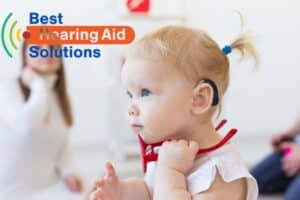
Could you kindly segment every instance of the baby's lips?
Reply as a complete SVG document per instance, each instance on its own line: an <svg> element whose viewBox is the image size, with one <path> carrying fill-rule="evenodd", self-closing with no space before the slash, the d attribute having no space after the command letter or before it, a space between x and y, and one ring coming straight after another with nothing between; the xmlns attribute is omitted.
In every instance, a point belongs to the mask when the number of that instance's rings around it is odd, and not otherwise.
<svg viewBox="0 0 300 200"><path fill-rule="evenodd" d="M142 127L144 126L136 123L131 123L131 127Z"/></svg>
<svg viewBox="0 0 300 200"><path fill-rule="evenodd" d="M137 133L139 133L143 128L143 126L141 125L135 124L131 124L132 129Z"/></svg>

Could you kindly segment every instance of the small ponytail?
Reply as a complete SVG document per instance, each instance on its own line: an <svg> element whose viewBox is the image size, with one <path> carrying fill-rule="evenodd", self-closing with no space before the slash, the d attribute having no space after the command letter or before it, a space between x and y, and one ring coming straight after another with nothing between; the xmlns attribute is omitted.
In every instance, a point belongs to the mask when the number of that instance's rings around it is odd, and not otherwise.
<svg viewBox="0 0 300 200"><path fill-rule="evenodd" d="M238 51L241 55L241 59L243 59L246 57L253 59L256 68L257 68L259 64L259 57L257 52L255 48L252 43L253 37L253 36L248 33L245 33L241 35L230 44L232 51Z"/></svg>

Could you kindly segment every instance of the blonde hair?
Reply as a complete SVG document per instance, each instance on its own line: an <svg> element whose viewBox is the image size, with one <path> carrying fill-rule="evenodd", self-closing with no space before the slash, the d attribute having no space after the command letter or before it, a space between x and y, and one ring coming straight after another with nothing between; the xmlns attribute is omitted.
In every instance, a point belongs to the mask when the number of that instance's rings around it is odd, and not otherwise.
<svg viewBox="0 0 300 200"><path fill-rule="evenodd" d="M215 82L219 93L220 98L223 96L227 89L229 82L229 65L230 65L228 57L211 37L203 31L183 26L166 26L146 35L132 45L125 54L123 60L123 64L126 60L126 57L133 55L140 55L152 58L157 58L162 59L171 64L183 73L187 79L195 83L204 78L208 78ZM229 45L233 52L236 51L240 53L242 58L251 57L258 65L258 57L255 49L251 42L251 37L247 34L243 34L236 39Z"/></svg>

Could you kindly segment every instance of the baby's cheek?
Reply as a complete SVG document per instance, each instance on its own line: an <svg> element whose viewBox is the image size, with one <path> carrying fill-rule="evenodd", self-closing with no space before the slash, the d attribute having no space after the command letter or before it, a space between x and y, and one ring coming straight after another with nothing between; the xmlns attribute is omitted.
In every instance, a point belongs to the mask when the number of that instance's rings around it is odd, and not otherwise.
<svg viewBox="0 0 300 200"><path fill-rule="evenodd" d="M159 126L162 119L162 116L160 112L154 109L146 113L144 117L146 123L153 128L154 127Z"/></svg>
<svg viewBox="0 0 300 200"><path fill-rule="evenodd" d="M165 124L166 124L168 120L168 116L163 112L161 112L161 110L156 107L157 108L154 108L145 113L144 118L145 125L148 126L149 129L151 129L151 132L160 132L164 131Z"/></svg>
<svg viewBox="0 0 300 200"><path fill-rule="evenodd" d="M157 102L157 100L155 104L145 104L143 105L142 114L143 122L144 124L151 133L155 135L159 135L161 137L168 137L173 134L177 132L177 130L181 128L183 111L183 108L177 104L174 105L172 102L168 101L163 101Z"/></svg>

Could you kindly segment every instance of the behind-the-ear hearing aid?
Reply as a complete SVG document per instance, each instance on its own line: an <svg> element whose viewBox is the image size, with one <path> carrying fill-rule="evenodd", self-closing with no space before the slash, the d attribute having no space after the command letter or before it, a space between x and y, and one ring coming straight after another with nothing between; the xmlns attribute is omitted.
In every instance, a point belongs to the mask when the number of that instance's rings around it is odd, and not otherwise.
<svg viewBox="0 0 300 200"><path fill-rule="evenodd" d="M218 90L216 85L212 80L205 78L203 79L201 79L198 84L203 83L208 83L210 86L211 84L211 86L213 90L213 95L212 106L214 106L218 105L219 101L219 97Z"/></svg>

